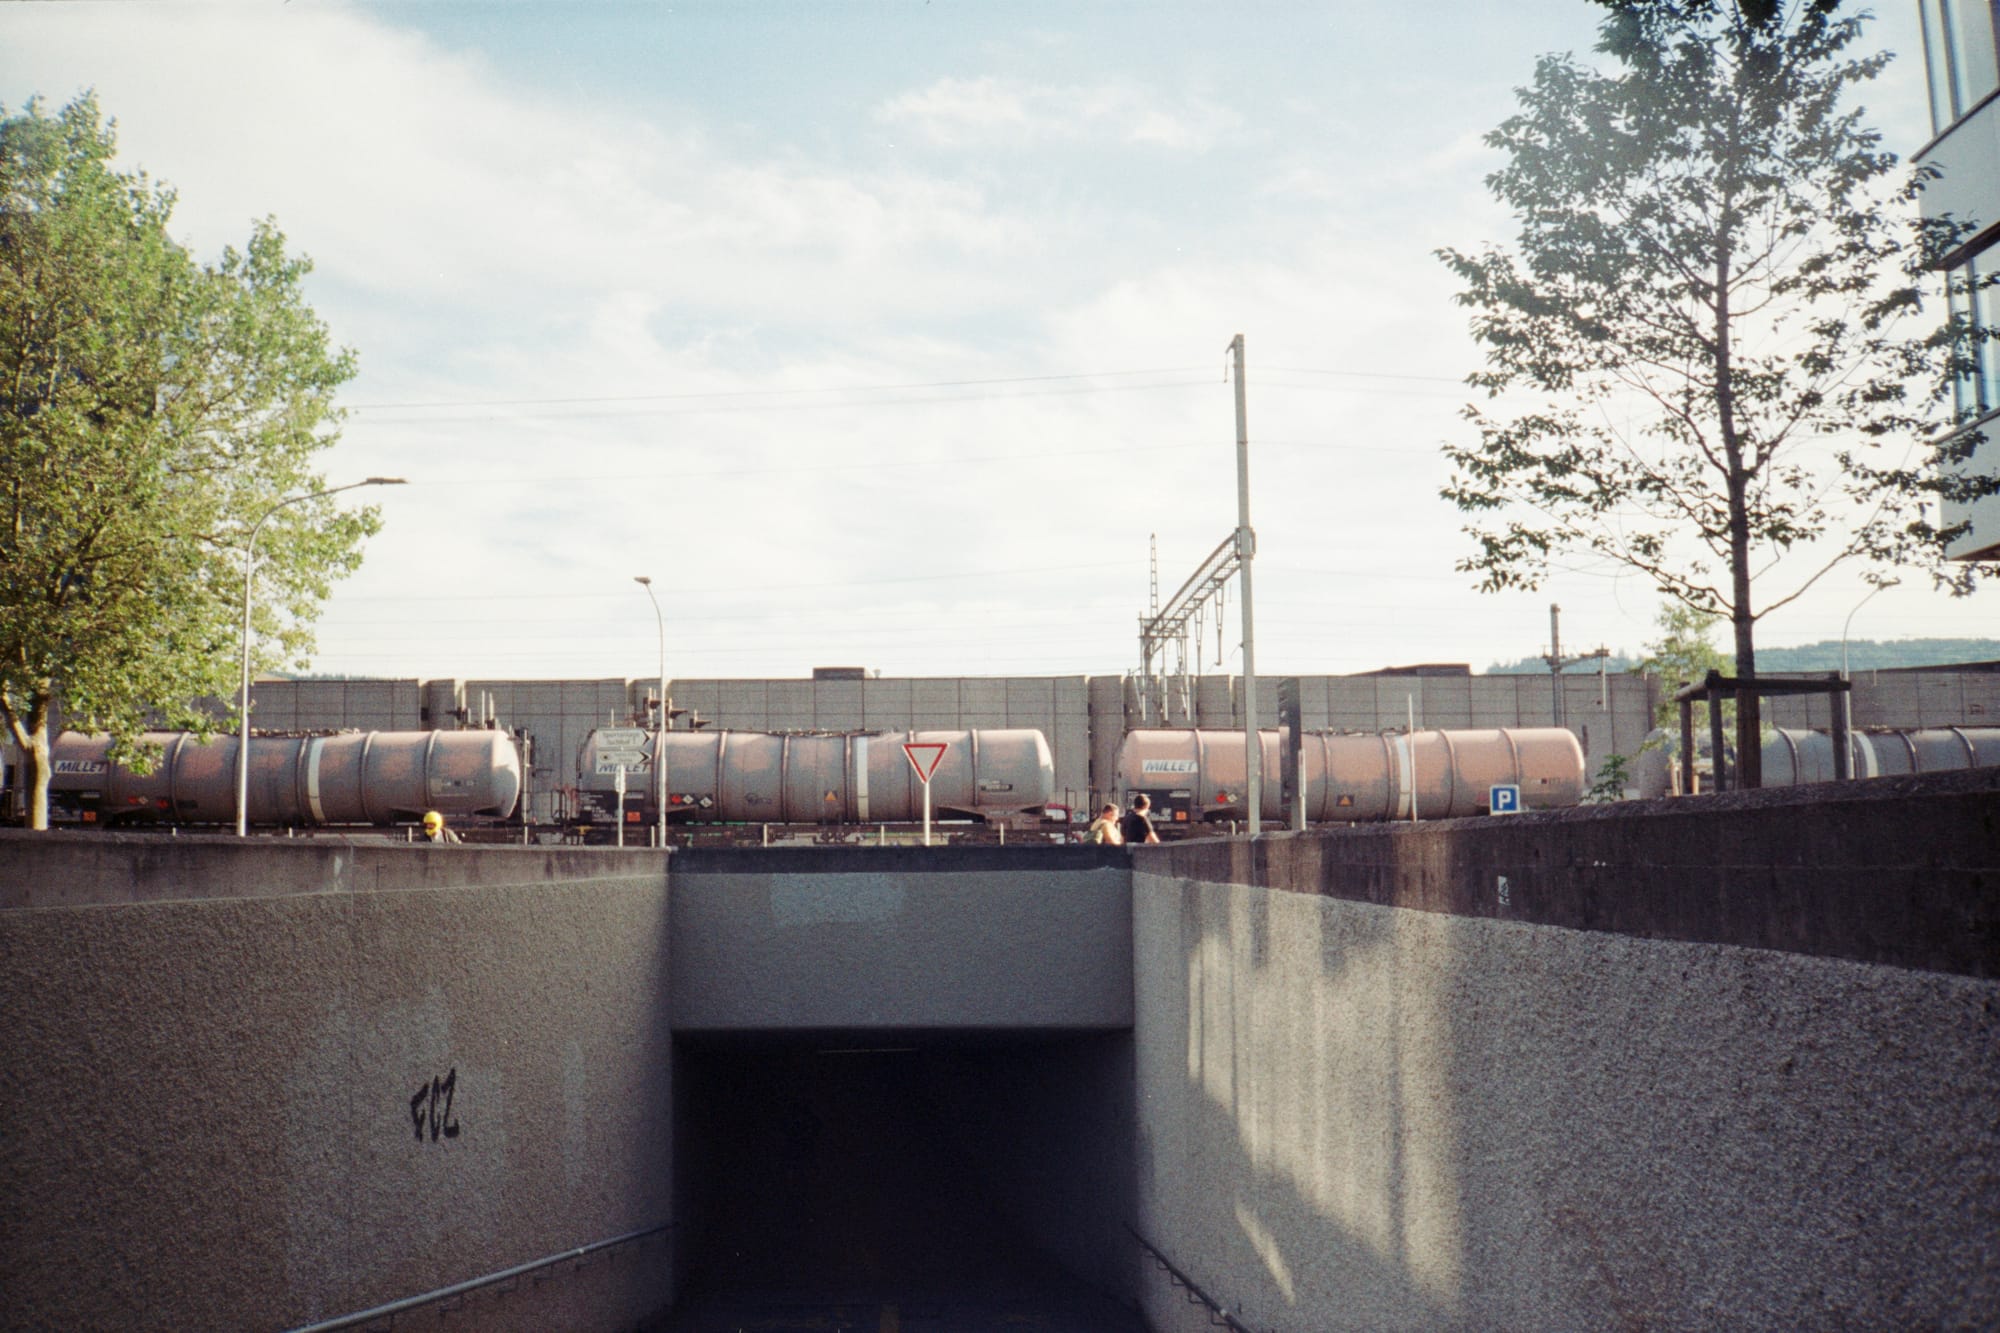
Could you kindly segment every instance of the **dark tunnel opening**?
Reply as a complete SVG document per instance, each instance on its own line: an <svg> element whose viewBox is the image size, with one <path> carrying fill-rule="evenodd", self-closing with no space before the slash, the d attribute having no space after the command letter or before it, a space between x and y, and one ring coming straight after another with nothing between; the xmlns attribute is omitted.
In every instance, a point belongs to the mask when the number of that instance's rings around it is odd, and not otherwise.
<svg viewBox="0 0 2000 1333"><path fill-rule="evenodd" d="M900 1330L979 1326L979 1319L1033 1318L1049 1329L1143 1330L1130 1302L1135 1261L1124 1225L1130 1218L1131 1044L1129 1034L1057 1037L821 1034L805 1037L683 1039L676 1047L676 1173L681 1331L724 1327L750 1313L858 1319L875 1310L893 1311Z"/></svg>

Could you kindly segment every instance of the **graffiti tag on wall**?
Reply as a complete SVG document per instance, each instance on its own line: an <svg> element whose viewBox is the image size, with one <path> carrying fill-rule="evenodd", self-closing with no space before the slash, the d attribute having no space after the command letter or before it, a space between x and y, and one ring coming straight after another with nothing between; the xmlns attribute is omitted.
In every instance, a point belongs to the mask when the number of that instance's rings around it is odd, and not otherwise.
<svg viewBox="0 0 2000 1333"><path fill-rule="evenodd" d="M457 1138L461 1129L454 1116L453 1105L455 1094L456 1071L454 1066L445 1076L432 1078L428 1084L421 1085L409 1102L415 1137L419 1143L424 1142L427 1126L430 1142L436 1142L441 1138Z"/></svg>

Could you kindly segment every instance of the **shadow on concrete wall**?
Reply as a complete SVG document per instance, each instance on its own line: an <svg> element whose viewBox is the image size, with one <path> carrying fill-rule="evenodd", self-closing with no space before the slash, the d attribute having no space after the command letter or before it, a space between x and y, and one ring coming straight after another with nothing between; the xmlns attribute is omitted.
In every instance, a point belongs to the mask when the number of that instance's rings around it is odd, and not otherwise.
<svg viewBox="0 0 2000 1333"><path fill-rule="evenodd" d="M1359 921L1330 938L1301 913L1273 923L1269 894L1230 896L1226 890L1186 882L1158 887L1177 901L1166 919L1139 903L1141 959L1139 1230L1251 1327L1311 1328L1314 1315L1339 1310L1356 1327L1442 1327L1453 1322L1456 1257L1451 1216L1439 1216L1435 1186L1446 1173L1437 1129L1452 1122L1435 1089L1409 1086L1411 1073L1432 1063L1408 1048L1436 1034L1408 1016L1422 1001L1393 983L1394 926L1387 918ZM1154 1281L1147 1286L1148 1314L1160 1321L1181 1316L1181 1300ZM1289 972L1273 954L1308 964Z"/></svg>
<svg viewBox="0 0 2000 1333"><path fill-rule="evenodd" d="M1662 939L1504 919L1491 895L1492 855L1455 847L1444 829L1320 843L1304 891L1150 873L1183 853L1141 858L1135 885L1141 1229L1253 1328L1973 1326L2000 1301L2000 1085L2000 989L1991 980L1713 941ZM1877 810L1889 824L1912 819L1903 843L1836 842L1855 865L1823 867L1850 886L1875 864L1890 895L1872 948L1921 952L1936 913L1912 913L1892 896L1920 857L1948 881L1993 827L1993 803L1973 801L1943 820ZM1667 884L1694 882L1723 908L1709 919L1767 933L1775 917L1741 898L1798 892L1798 824L1780 819L1764 842L1702 835L1698 818L1691 834L1667 840L1680 863ZM1526 865L1573 865L1595 909L1611 919L1648 917L1615 900L1622 870L1610 857L1581 858L1559 820ZM1154 1277L1144 1291L1161 1333L1189 1324L1179 1296ZM1264 847L1218 850L1242 880L1272 878ZM1486 894L1475 916L1437 907ZM1795 937L1829 939L1824 923L1802 923ZM1627 862L1622 873L1637 885L1653 867ZM1601 826L1584 846L1609 846Z"/></svg>

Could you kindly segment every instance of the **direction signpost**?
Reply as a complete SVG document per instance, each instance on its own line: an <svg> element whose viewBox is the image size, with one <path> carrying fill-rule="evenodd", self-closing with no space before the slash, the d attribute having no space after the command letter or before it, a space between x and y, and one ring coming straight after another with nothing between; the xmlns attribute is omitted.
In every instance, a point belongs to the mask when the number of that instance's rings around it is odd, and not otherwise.
<svg viewBox="0 0 2000 1333"><path fill-rule="evenodd" d="M634 773L646 770L649 766L651 738L644 730L637 728L605 728L596 733L595 770L598 775L611 775L621 768Z"/></svg>
<svg viewBox="0 0 2000 1333"><path fill-rule="evenodd" d="M910 742L902 745L902 749L923 786L923 838L925 847L932 845L931 829L932 815L930 786L932 778L948 746L945 742Z"/></svg>

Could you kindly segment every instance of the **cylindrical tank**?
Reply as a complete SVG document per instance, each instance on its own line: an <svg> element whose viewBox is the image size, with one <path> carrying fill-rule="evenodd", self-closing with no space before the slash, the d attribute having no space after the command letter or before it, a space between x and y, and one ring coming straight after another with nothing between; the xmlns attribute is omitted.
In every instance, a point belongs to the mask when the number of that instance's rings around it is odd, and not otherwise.
<svg viewBox="0 0 2000 1333"><path fill-rule="evenodd" d="M1884 729L1850 732L1850 775L1857 778L1911 774L2000 765L2000 728L1951 727L1926 729ZM1764 786L1782 786L1834 780L1832 739L1828 732L1772 728L1762 746Z"/></svg>
<svg viewBox="0 0 2000 1333"><path fill-rule="evenodd" d="M297 826L394 823L435 810L449 817L512 814L522 787L521 759L505 732L481 731L348 732L322 736L250 738L247 819L251 824ZM237 737L220 735L204 744L186 732L148 732L142 740L161 754L149 773L140 775L108 760L109 738L66 731L52 743L51 796L107 822L146 820L185 823L231 823L235 820Z"/></svg>
<svg viewBox="0 0 2000 1333"><path fill-rule="evenodd" d="M1564 727L1519 729L1419 731L1414 735L1309 733L1301 737L1301 776L1308 822L1347 822L1412 817L1427 818L1455 817L1485 812L1492 785L1518 784L1525 809L1557 808L1578 804L1584 788L1584 757L1576 736ZM1183 823L1245 818L1247 770L1245 735L1236 731L1169 729L1131 731L1120 748L1116 773L1125 797L1145 792L1156 809L1156 822ZM1262 818L1283 820L1279 732L1262 730Z"/></svg>
<svg viewBox="0 0 2000 1333"><path fill-rule="evenodd" d="M1038 729L1009 729L797 735L737 731L649 732L615 728L591 732L578 753L578 787L603 803L614 790L618 768L625 767L629 811L636 805L650 822L658 785L665 786L669 818L675 820L785 823L906 822L923 816L923 785L903 750L904 743L946 746L930 782L932 813L980 816L1046 806L1054 790L1054 764L1046 739ZM659 784L650 765L652 745L664 740L665 778Z"/></svg>
<svg viewBox="0 0 2000 1333"><path fill-rule="evenodd" d="M2000 765L2000 728L1949 727L1928 729L1876 729L1849 732L1851 778L1865 778ZM1831 733L1824 731L1770 728L1762 745L1762 783L1768 787L1835 781ZM1643 799L1671 793L1671 771L1679 749L1678 732L1662 729L1652 732L1634 763L1635 782ZM1697 734L1698 765L1707 773L1707 734Z"/></svg>

